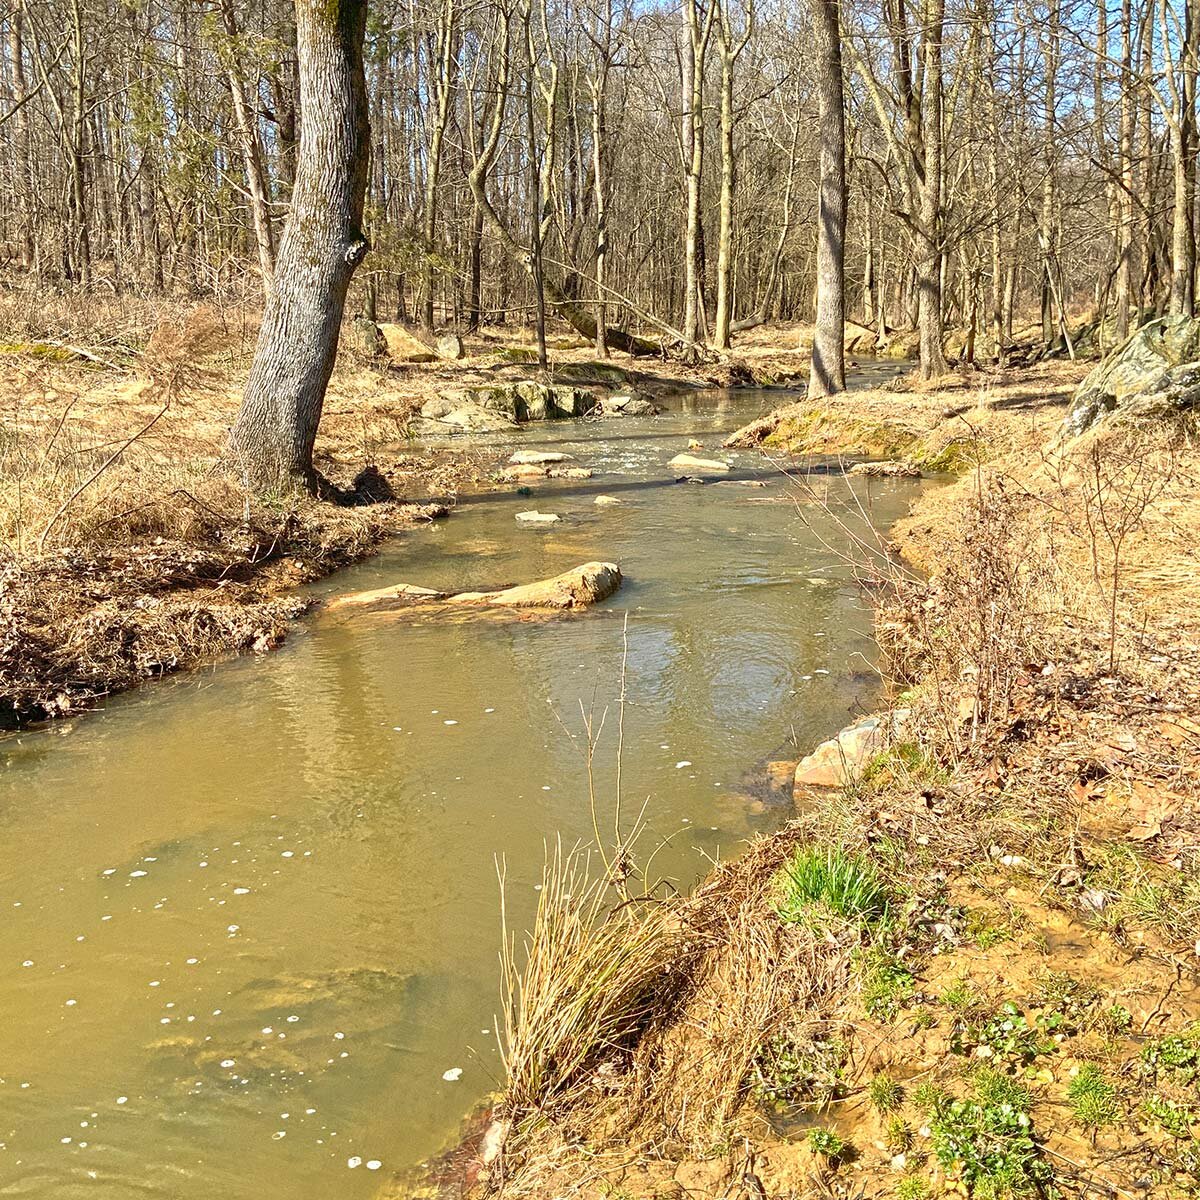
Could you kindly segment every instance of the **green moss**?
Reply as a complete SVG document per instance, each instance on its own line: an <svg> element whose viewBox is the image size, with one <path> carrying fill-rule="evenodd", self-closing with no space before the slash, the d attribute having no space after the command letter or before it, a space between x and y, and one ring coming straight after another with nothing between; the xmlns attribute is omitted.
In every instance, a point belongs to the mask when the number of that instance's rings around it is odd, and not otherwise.
<svg viewBox="0 0 1200 1200"><path fill-rule="evenodd" d="M499 351L499 356L507 361L515 363L538 363L538 353L535 349L523 347L506 347Z"/></svg>
<svg viewBox="0 0 1200 1200"><path fill-rule="evenodd" d="M867 422L854 417L847 412L812 407L783 419L762 444L795 453L838 454L885 458L910 458L919 445L919 439L905 427L885 422Z"/></svg>
<svg viewBox="0 0 1200 1200"><path fill-rule="evenodd" d="M919 454L914 461L924 471L932 473L962 473L976 468L982 459L978 443L954 440L935 451L926 450L925 454Z"/></svg>
<svg viewBox="0 0 1200 1200"><path fill-rule="evenodd" d="M0 343L0 354L15 355L36 358L44 361L59 362L67 362L82 358L67 348L39 342L22 343L18 342Z"/></svg>
<svg viewBox="0 0 1200 1200"><path fill-rule="evenodd" d="M908 784L943 784L948 781L949 775L936 759L916 743L907 741L897 743L885 750L880 751L869 760L861 774L862 784L881 787L894 782Z"/></svg>

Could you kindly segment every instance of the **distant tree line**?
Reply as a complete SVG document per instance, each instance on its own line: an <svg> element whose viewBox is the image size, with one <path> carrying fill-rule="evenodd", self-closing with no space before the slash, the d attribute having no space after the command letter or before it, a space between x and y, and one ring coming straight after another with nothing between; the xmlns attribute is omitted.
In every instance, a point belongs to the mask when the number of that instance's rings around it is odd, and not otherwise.
<svg viewBox="0 0 1200 1200"><path fill-rule="evenodd" d="M598 353L650 338L690 351L728 347L731 334L770 319L812 320L818 267L816 234L821 127L818 86L835 60L845 90L846 312L875 330L918 329L925 372L940 371L944 328L962 329L963 357L1004 356L1019 312L1040 311L1042 340L1070 342L1067 313L1093 307L1120 337L1145 310L1191 312L1195 302L1197 12L1184 0L847 0L800 7L783 0L376 0L367 15L363 54L371 149L362 230L369 251L351 286L350 304L374 317L462 327L531 318L540 301L596 341ZM7 0L0 64L0 247L8 285L259 298L269 289L295 184L300 133L296 8L286 0Z"/></svg>

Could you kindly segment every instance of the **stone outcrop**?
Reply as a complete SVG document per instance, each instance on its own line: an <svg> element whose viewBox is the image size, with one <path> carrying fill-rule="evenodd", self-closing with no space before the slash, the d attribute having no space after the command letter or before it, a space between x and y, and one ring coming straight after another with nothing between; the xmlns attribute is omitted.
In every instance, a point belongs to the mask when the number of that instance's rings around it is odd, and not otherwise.
<svg viewBox="0 0 1200 1200"><path fill-rule="evenodd" d="M659 408L650 401L641 397L625 394L612 395L602 401L600 407L601 415L608 417L643 416L654 416L660 412Z"/></svg>
<svg viewBox="0 0 1200 1200"><path fill-rule="evenodd" d="M860 778L870 760L895 740L908 716L908 710L898 709L891 712L870 716L844 729L833 738L821 744L797 765L793 787L799 795L810 789L839 788Z"/></svg>
<svg viewBox="0 0 1200 1200"><path fill-rule="evenodd" d="M383 588L349 594L330 601L327 607L331 610L352 608L377 610L421 606L452 606L456 608L574 610L586 607L608 598L619 588L622 578L618 564L594 561L574 568L553 578L491 591L448 593L406 583L396 584Z"/></svg>
<svg viewBox="0 0 1200 1200"><path fill-rule="evenodd" d="M922 473L918 466L910 462L898 460L882 460L856 463L849 470L849 474L873 477L920 478Z"/></svg>
<svg viewBox="0 0 1200 1200"><path fill-rule="evenodd" d="M377 328L383 339L387 356L391 361L399 363L423 363L436 361L437 356L431 348L400 324L394 323L382 323Z"/></svg>
<svg viewBox="0 0 1200 1200"><path fill-rule="evenodd" d="M1060 440L1077 437L1111 414L1133 421L1157 419L1200 407L1200 319L1171 315L1143 325L1083 380L1059 431Z"/></svg>
<svg viewBox="0 0 1200 1200"><path fill-rule="evenodd" d="M596 406L595 398L590 392L568 384L546 384L531 380L521 380L510 383L501 383L467 388L457 394L446 393L445 398L456 399L459 395L463 401L500 416L510 422L522 422L583 416Z"/></svg>
<svg viewBox="0 0 1200 1200"><path fill-rule="evenodd" d="M421 418L433 421L464 433L487 432L514 427L516 422L500 413L487 409L480 405L462 398L443 396L425 402L420 409Z"/></svg>

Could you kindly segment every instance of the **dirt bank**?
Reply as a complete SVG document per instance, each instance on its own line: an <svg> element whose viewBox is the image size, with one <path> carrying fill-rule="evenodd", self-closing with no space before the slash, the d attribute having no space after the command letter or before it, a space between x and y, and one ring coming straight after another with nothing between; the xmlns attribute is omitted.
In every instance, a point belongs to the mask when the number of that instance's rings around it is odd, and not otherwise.
<svg viewBox="0 0 1200 1200"><path fill-rule="evenodd" d="M797 789L797 822L718 870L692 898L664 898L620 856L618 904L601 877L584 886L576 863L549 869L523 987L508 1016L509 1086L466 1174L477 1189L515 1197L824 1197L1195 1196L1200 1188L1200 657L1195 622L1200 495L1190 428L1113 429L1058 450L1049 445L1078 370L1066 367L923 392L890 392L790 410L768 433L774 458L864 449L864 422L905 441L907 454L958 445L959 482L924 493L890 545L858 546L863 581L879 594L878 639L896 703L907 713L902 730L842 789ZM462 1171L427 1193L462 1194ZM419 1194L407 1181L389 1194Z"/></svg>

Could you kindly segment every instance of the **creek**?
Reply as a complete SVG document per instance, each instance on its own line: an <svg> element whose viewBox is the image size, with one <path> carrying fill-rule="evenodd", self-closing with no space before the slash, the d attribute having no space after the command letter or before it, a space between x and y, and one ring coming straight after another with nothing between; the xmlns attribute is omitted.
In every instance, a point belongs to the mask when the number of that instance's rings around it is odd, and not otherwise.
<svg viewBox="0 0 1200 1200"><path fill-rule="evenodd" d="M821 463L801 490L755 453L737 453L734 478L757 477L765 486L677 483L667 461L696 437L713 454L725 433L780 402L779 394L739 392L677 395L660 417L524 426L504 444L568 452L595 476L463 497L450 519L403 534L376 556L317 586L318 597L405 580L450 591L541 579L593 558L619 562L625 585L594 611L547 620L321 613L306 620L277 654L222 663L117 697L87 716L0 742L0 1195L44 1198L158 1196L179 1200L358 1200L443 1146L472 1104L498 1085L498 862L505 865L510 925L521 930L533 913L546 842L591 837L581 707L603 721L595 781L602 805L611 802L621 664L627 673L622 787L628 813L646 804L646 846L669 838L654 867L684 889L756 831L777 827L790 808L752 769L774 758L796 757L876 700L869 604L839 550L846 536L812 492L838 504L856 492L880 529L905 511L921 482L859 479ZM535 506L564 518L546 528L517 524L515 513Z"/></svg>

